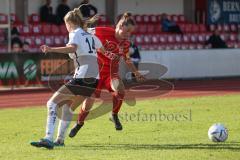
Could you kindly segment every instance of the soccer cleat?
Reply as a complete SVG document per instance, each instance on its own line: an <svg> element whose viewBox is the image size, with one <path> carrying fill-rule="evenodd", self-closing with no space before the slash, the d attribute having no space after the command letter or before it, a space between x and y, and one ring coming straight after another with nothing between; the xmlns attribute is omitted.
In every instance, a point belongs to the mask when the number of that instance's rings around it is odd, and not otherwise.
<svg viewBox="0 0 240 160"><path fill-rule="evenodd" d="M122 130L123 128L121 123L118 117L118 114L112 114L112 116L108 119L114 123L116 130Z"/></svg>
<svg viewBox="0 0 240 160"><path fill-rule="evenodd" d="M40 141L36 142L31 142L30 144L35 147L43 147L49 149L53 149L54 147L54 146L53 142L47 139L40 139Z"/></svg>
<svg viewBox="0 0 240 160"><path fill-rule="evenodd" d="M75 124L75 125L71 130L69 134L69 137L72 138L75 136L82 127L84 124L77 124L79 123Z"/></svg>
<svg viewBox="0 0 240 160"><path fill-rule="evenodd" d="M64 147L65 145L63 140L59 139L58 139L54 141L54 146L59 147Z"/></svg>

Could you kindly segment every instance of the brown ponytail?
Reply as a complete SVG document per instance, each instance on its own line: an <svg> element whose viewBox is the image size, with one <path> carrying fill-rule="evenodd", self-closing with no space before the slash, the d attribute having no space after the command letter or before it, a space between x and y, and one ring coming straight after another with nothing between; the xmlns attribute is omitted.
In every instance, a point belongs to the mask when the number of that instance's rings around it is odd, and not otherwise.
<svg viewBox="0 0 240 160"><path fill-rule="evenodd" d="M125 25L127 25L125 26L129 25L129 24L134 26L135 25L136 25L135 21L134 21L132 13L128 12L125 12L120 19L117 24L117 27Z"/></svg>
<svg viewBox="0 0 240 160"><path fill-rule="evenodd" d="M99 15L95 14L97 15L95 15L92 17L83 17L84 22L85 24L84 25L84 29L86 29L94 24L96 24L96 23L99 19ZM81 13L81 8L86 6L90 6L89 5L88 3L84 4L81 4L78 8Z"/></svg>

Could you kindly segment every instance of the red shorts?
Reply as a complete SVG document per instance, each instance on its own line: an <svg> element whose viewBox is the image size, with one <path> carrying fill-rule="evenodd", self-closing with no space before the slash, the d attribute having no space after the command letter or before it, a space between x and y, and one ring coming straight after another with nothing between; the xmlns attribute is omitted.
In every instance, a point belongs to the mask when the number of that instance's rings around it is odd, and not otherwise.
<svg viewBox="0 0 240 160"><path fill-rule="evenodd" d="M99 98L101 94L101 90L104 88L108 90L110 92L114 92L114 91L111 85L111 81L114 79L119 79L121 78L117 75L113 76L110 76L110 74L106 74L103 76L104 75L100 76L99 82L98 80L98 84L96 88L95 95L98 99Z"/></svg>

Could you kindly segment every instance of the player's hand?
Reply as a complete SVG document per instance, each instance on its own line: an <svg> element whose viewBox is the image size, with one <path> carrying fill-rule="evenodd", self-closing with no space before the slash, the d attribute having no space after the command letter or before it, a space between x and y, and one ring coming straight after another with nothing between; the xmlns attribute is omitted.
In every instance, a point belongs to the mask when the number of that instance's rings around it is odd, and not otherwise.
<svg viewBox="0 0 240 160"><path fill-rule="evenodd" d="M135 72L134 74L136 79L138 82L142 82L146 81L146 78L138 72Z"/></svg>
<svg viewBox="0 0 240 160"><path fill-rule="evenodd" d="M91 19L94 21L96 21L100 19L100 15L99 14L95 14Z"/></svg>
<svg viewBox="0 0 240 160"><path fill-rule="evenodd" d="M51 51L50 50L51 48L46 45L42 45L41 47L40 45L40 49L41 49L43 53L47 53Z"/></svg>

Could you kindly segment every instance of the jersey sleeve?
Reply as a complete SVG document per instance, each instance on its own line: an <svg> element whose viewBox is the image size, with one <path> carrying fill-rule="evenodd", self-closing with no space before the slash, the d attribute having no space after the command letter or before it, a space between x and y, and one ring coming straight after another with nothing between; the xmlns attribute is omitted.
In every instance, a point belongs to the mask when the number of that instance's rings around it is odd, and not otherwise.
<svg viewBox="0 0 240 160"><path fill-rule="evenodd" d="M76 33L75 32L71 32L70 34L69 32L69 40L67 44L68 45L74 44L78 46L79 42L79 40Z"/></svg>

